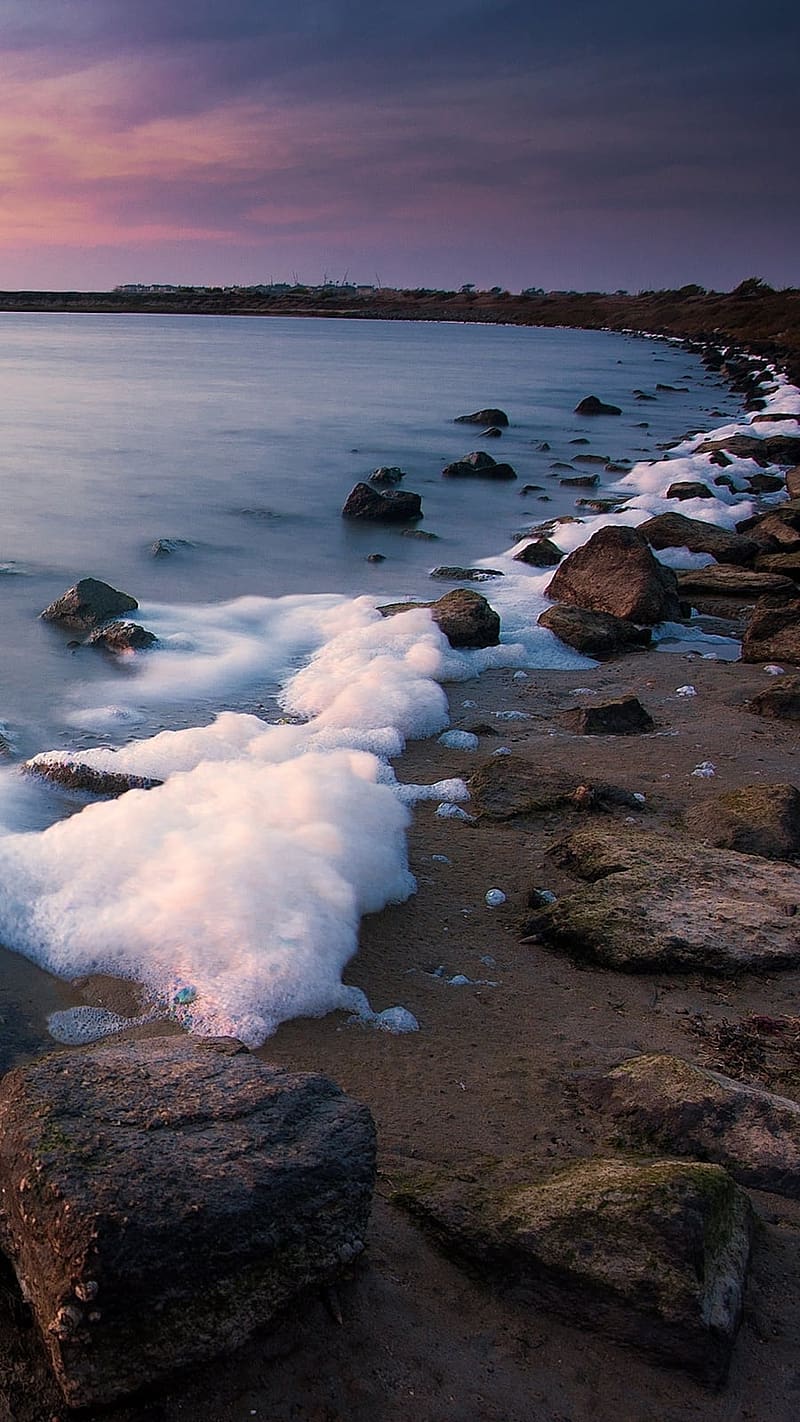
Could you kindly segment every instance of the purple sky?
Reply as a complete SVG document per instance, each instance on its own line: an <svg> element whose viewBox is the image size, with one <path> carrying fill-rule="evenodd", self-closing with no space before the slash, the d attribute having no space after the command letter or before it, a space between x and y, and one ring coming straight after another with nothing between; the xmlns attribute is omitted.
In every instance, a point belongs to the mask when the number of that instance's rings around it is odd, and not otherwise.
<svg viewBox="0 0 800 1422"><path fill-rule="evenodd" d="M224 284L328 277L403 286L495 285L638 290L695 281L724 290L754 273L779 286L800 284L797 59L800 48L800 6L779 0L760 9L751 1L514 0L427 0L419 12L390 0L13 0L4 0L0 54L0 238L3 288L102 288L129 281Z"/></svg>

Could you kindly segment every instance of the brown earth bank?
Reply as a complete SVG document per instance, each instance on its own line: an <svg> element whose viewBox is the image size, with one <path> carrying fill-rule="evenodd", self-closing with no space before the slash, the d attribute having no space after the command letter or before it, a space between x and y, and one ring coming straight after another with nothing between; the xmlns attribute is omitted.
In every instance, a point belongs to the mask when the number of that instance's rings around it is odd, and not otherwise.
<svg viewBox="0 0 800 1422"><path fill-rule="evenodd" d="M453 292L423 288L412 290L379 289L360 296L334 286L318 288L295 287L284 293L269 294L253 289L180 289L174 292L0 292L0 311L89 312L160 314L264 315L479 322L639 331L709 342L728 341L781 361L793 381L800 384L800 289L774 290L757 278L749 278L729 293L708 292L693 284L676 290L644 291L637 294L563 291L519 295L506 292Z"/></svg>
<svg viewBox="0 0 800 1422"><path fill-rule="evenodd" d="M184 1417L203 1422L402 1422L597 1422L695 1422L793 1422L800 1408L800 1368L795 1350L800 1321L800 1203L776 1194L750 1191L759 1218L744 1314L728 1381L719 1393L476 1278L443 1256L396 1203L397 1183L422 1165L458 1182L489 1161L522 1155L542 1167L600 1156L609 1149L606 1127L582 1090L587 1078L643 1053L668 1052L796 1098L800 1092L800 969L722 976L701 973L627 972L582 966L540 942L523 941L531 888L547 888L562 896L580 885L549 851L567 833L589 826L677 838L704 856L703 836L685 824L687 810L702 818L722 791L795 780L797 723L769 719L746 709L751 698L780 681L758 665L706 660L694 653L641 650L588 671L531 671L523 681L506 670L449 687L452 723L458 729L479 728L479 749L460 753L432 741L412 744L396 765L401 780L424 782L477 772L504 745L544 782L614 786L646 797L642 809L605 799L596 813L589 796L508 818L441 819L432 804L418 805L410 833L410 857L419 888L412 900L366 919L348 977L367 992L375 1010L401 1002L418 1016L420 1032L394 1037L349 1023L343 1014L286 1023L259 1053L267 1062L329 1075L375 1114L380 1171L366 1258L333 1296L315 1294L290 1307L281 1325L226 1360L191 1367L170 1384L120 1407L79 1414L89 1422L161 1422ZM0 1415L22 1422L67 1418L31 1330L2 1327ZM635 694L655 721L652 732L626 736L585 736L569 730L575 707ZM130 1011L129 991L108 982L86 985L83 998ZM9 1283L3 1309L5 1320L25 1314ZM484 894L496 886L508 896L504 905L489 909ZM717 773L699 778L692 771L709 761ZM446 980L460 973L474 982L460 987Z"/></svg>

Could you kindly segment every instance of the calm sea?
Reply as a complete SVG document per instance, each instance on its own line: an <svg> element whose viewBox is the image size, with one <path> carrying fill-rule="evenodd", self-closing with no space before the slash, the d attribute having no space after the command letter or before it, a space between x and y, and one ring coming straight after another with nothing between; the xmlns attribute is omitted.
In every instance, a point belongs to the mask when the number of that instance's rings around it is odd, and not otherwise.
<svg viewBox="0 0 800 1422"><path fill-rule="evenodd" d="M82 699L82 684L109 677L107 658L84 650L73 655L62 633L38 621L39 611L81 576L99 577L149 603L206 603L247 595L324 592L435 596L445 589L427 578L433 564L465 564L506 548L535 520L574 510L577 491L564 489L551 465L589 452L634 461L660 455L659 445L689 429L707 427L712 408L735 412L735 402L695 358L664 342L609 333L465 325L295 319L42 315L0 316L0 477L4 488L0 580L3 681L0 714L19 757L71 741L62 708ZM339 516L351 485L386 463L406 470L405 486L423 495L423 528L437 534L438 542L417 541L394 528L353 526ZM517 468L517 483L442 481L442 465L480 446ZM481 440L479 428L453 424L454 416L489 406L505 408L512 424L500 440ZM578 419L573 406L589 392L623 406L622 418ZM687 393L659 392L655 401L640 402L631 394L637 387L654 394L657 383L682 387ZM150 550L158 539L174 540L174 552L156 559ZM542 492L519 496L524 483L541 484ZM373 551L386 555L379 565L365 561Z"/></svg>

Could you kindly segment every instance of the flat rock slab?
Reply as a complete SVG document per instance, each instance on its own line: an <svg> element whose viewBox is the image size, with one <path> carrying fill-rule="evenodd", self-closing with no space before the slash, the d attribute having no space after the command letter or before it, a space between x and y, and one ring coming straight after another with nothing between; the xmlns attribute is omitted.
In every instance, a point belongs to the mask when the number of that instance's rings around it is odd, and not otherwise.
<svg viewBox="0 0 800 1422"><path fill-rule="evenodd" d="M778 680L750 700L746 705L745 709L753 713L775 720L800 721L800 676L788 676Z"/></svg>
<svg viewBox="0 0 800 1422"><path fill-rule="evenodd" d="M371 1114L324 1077L269 1067L232 1039L195 1040L173 1036L55 1054L8 1073L0 1084L0 1238L35 1317L69 1406L104 1405L188 1363L235 1349L305 1286L331 1278L363 1249L374 1181L375 1135Z"/></svg>
<svg viewBox="0 0 800 1422"><path fill-rule="evenodd" d="M601 703L596 703L572 709L565 713L563 720L567 728L578 734L593 735L630 735L646 733L654 729L654 721L636 697L631 695Z"/></svg>
<svg viewBox="0 0 800 1422"><path fill-rule="evenodd" d="M471 807L475 814L491 820L504 821L520 815L546 814L559 809L597 810L603 812L619 808L642 810L642 804L632 792L611 784L579 782L576 778L552 773L544 775L538 765L513 754L489 759L469 780ZM496 734L493 727L481 728L487 729Z"/></svg>
<svg viewBox="0 0 800 1422"><path fill-rule="evenodd" d="M797 588L793 580L784 574L774 572L749 570L726 564L714 564L705 568L678 572L677 576L680 593L698 592L728 596L740 596L744 599L752 600L771 592L785 592L792 595Z"/></svg>
<svg viewBox="0 0 800 1422"><path fill-rule="evenodd" d="M576 1162L545 1178L527 1177L503 1165L467 1171L454 1181L433 1173L409 1177L394 1197L432 1232L440 1245L504 1291L513 1287L514 1298L641 1349L714 1385L724 1380L741 1314L752 1227L752 1210L746 1195L720 1166L667 1160L644 1163L612 1158Z"/></svg>
<svg viewBox="0 0 800 1422"><path fill-rule="evenodd" d="M732 849L741 853L779 860L794 859L800 852L800 792L789 783L754 784L721 794L690 808L684 818L689 830L703 841L717 848Z"/></svg>
<svg viewBox="0 0 800 1422"><path fill-rule="evenodd" d="M630 1059L600 1080L584 1082L583 1093L611 1121L618 1140L632 1147L711 1161L725 1166L737 1181L752 1187L800 1199L800 1104L672 1056L652 1054Z"/></svg>
<svg viewBox="0 0 800 1422"><path fill-rule="evenodd" d="M703 850L659 834L586 827L563 839L551 852L556 864L590 883L528 919L523 932L579 960L627 972L678 971L730 974L745 970L771 971L800 965L800 870L731 851Z"/></svg>

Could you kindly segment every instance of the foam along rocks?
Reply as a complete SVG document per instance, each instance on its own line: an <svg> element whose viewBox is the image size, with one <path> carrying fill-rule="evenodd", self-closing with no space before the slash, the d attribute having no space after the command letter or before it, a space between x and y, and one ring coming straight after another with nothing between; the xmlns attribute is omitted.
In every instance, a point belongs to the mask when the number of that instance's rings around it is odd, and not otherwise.
<svg viewBox="0 0 800 1422"><path fill-rule="evenodd" d="M134 1018L127 1018L99 1006L80 1005L50 1014L47 1019L48 1031L55 1041L68 1046L77 1046L89 1044L131 1028L137 1027L154 1020L155 1014L151 1012Z"/></svg>

